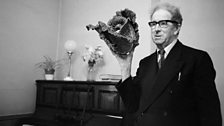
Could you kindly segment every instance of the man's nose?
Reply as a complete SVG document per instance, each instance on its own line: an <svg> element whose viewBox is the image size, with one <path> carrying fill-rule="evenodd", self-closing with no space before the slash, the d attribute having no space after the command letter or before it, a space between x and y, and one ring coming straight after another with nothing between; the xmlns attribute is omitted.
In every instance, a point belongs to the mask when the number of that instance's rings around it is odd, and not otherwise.
<svg viewBox="0 0 224 126"><path fill-rule="evenodd" d="M155 31L160 31L161 29L160 25L158 24L156 24L155 27Z"/></svg>

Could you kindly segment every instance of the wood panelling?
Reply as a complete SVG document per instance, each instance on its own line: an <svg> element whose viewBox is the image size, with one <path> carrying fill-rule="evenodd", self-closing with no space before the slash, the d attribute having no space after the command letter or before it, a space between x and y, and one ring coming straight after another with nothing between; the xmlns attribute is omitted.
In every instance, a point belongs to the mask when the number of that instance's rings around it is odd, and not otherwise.
<svg viewBox="0 0 224 126"><path fill-rule="evenodd" d="M98 108L103 110L112 111L118 111L119 113L119 97L117 92L116 91L100 90L98 96L99 94L98 99Z"/></svg>
<svg viewBox="0 0 224 126"><path fill-rule="evenodd" d="M37 93L36 110L33 117L34 118L56 121L65 120L84 120L82 121L88 120L96 115L100 115L102 116L109 117L106 115L118 116L122 117L123 109L123 105L120 97L115 87L116 82L98 81L100 82L91 81L93 82L81 81L58 81L54 80L52 81L41 80L37 80L36 83L37 89ZM89 117L89 119L85 119Z"/></svg>

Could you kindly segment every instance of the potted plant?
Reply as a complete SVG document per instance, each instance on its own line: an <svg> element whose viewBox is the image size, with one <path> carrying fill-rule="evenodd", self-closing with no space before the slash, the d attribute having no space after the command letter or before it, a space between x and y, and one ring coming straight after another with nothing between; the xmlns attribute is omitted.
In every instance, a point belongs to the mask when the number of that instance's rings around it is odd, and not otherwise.
<svg viewBox="0 0 224 126"><path fill-rule="evenodd" d="M37 68L43 69L45 73L45 79L48 80L53 80L54 76L54 74L55 70L61 66L61 60L54 60L48 56L44 56L44 61L40 62L36 64L35 64Z"/></svg>

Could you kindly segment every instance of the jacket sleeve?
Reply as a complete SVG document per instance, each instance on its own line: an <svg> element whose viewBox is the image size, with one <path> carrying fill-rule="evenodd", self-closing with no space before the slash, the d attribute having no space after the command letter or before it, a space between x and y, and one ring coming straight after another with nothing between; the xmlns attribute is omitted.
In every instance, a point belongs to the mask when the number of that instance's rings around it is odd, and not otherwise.
<svg viewBox="0 0 224 126"><path fill-rule="evenodd" d="M203 53L201 57L198 61L196 65L194 79L195 88L196 92L196 96L197 106L199 113L201 126L222 126L222 120L220 107L220 103L218 93L216 89L215 80L215 75L216 75L214 67L212 61L210 57L207 53Z"/></svg>
<svg viewBox="0 0 224 126"><path fill-rule="evenodd" d="M135 82L135 81L134 77L131 77L130 75L130 77L126 79L126 80L122 82L121 81L116 85L117 91L118 89L119 94L121 97L125 107L126 112L132 113L137 111L139 104L140 91L139 87Z"/></svg>

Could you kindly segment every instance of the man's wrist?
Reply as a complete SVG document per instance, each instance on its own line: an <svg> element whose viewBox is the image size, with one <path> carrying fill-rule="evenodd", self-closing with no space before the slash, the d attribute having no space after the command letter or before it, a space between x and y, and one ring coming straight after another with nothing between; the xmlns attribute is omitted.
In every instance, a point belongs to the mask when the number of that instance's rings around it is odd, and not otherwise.
<svg viewBox="0 0 224 126"><path fill-rule="evenodd" d="M131 76L131 67L130 66L126 66L122 67L121 65L121 72L122 78L122 82L127 79L127 78Z"/></svg>

